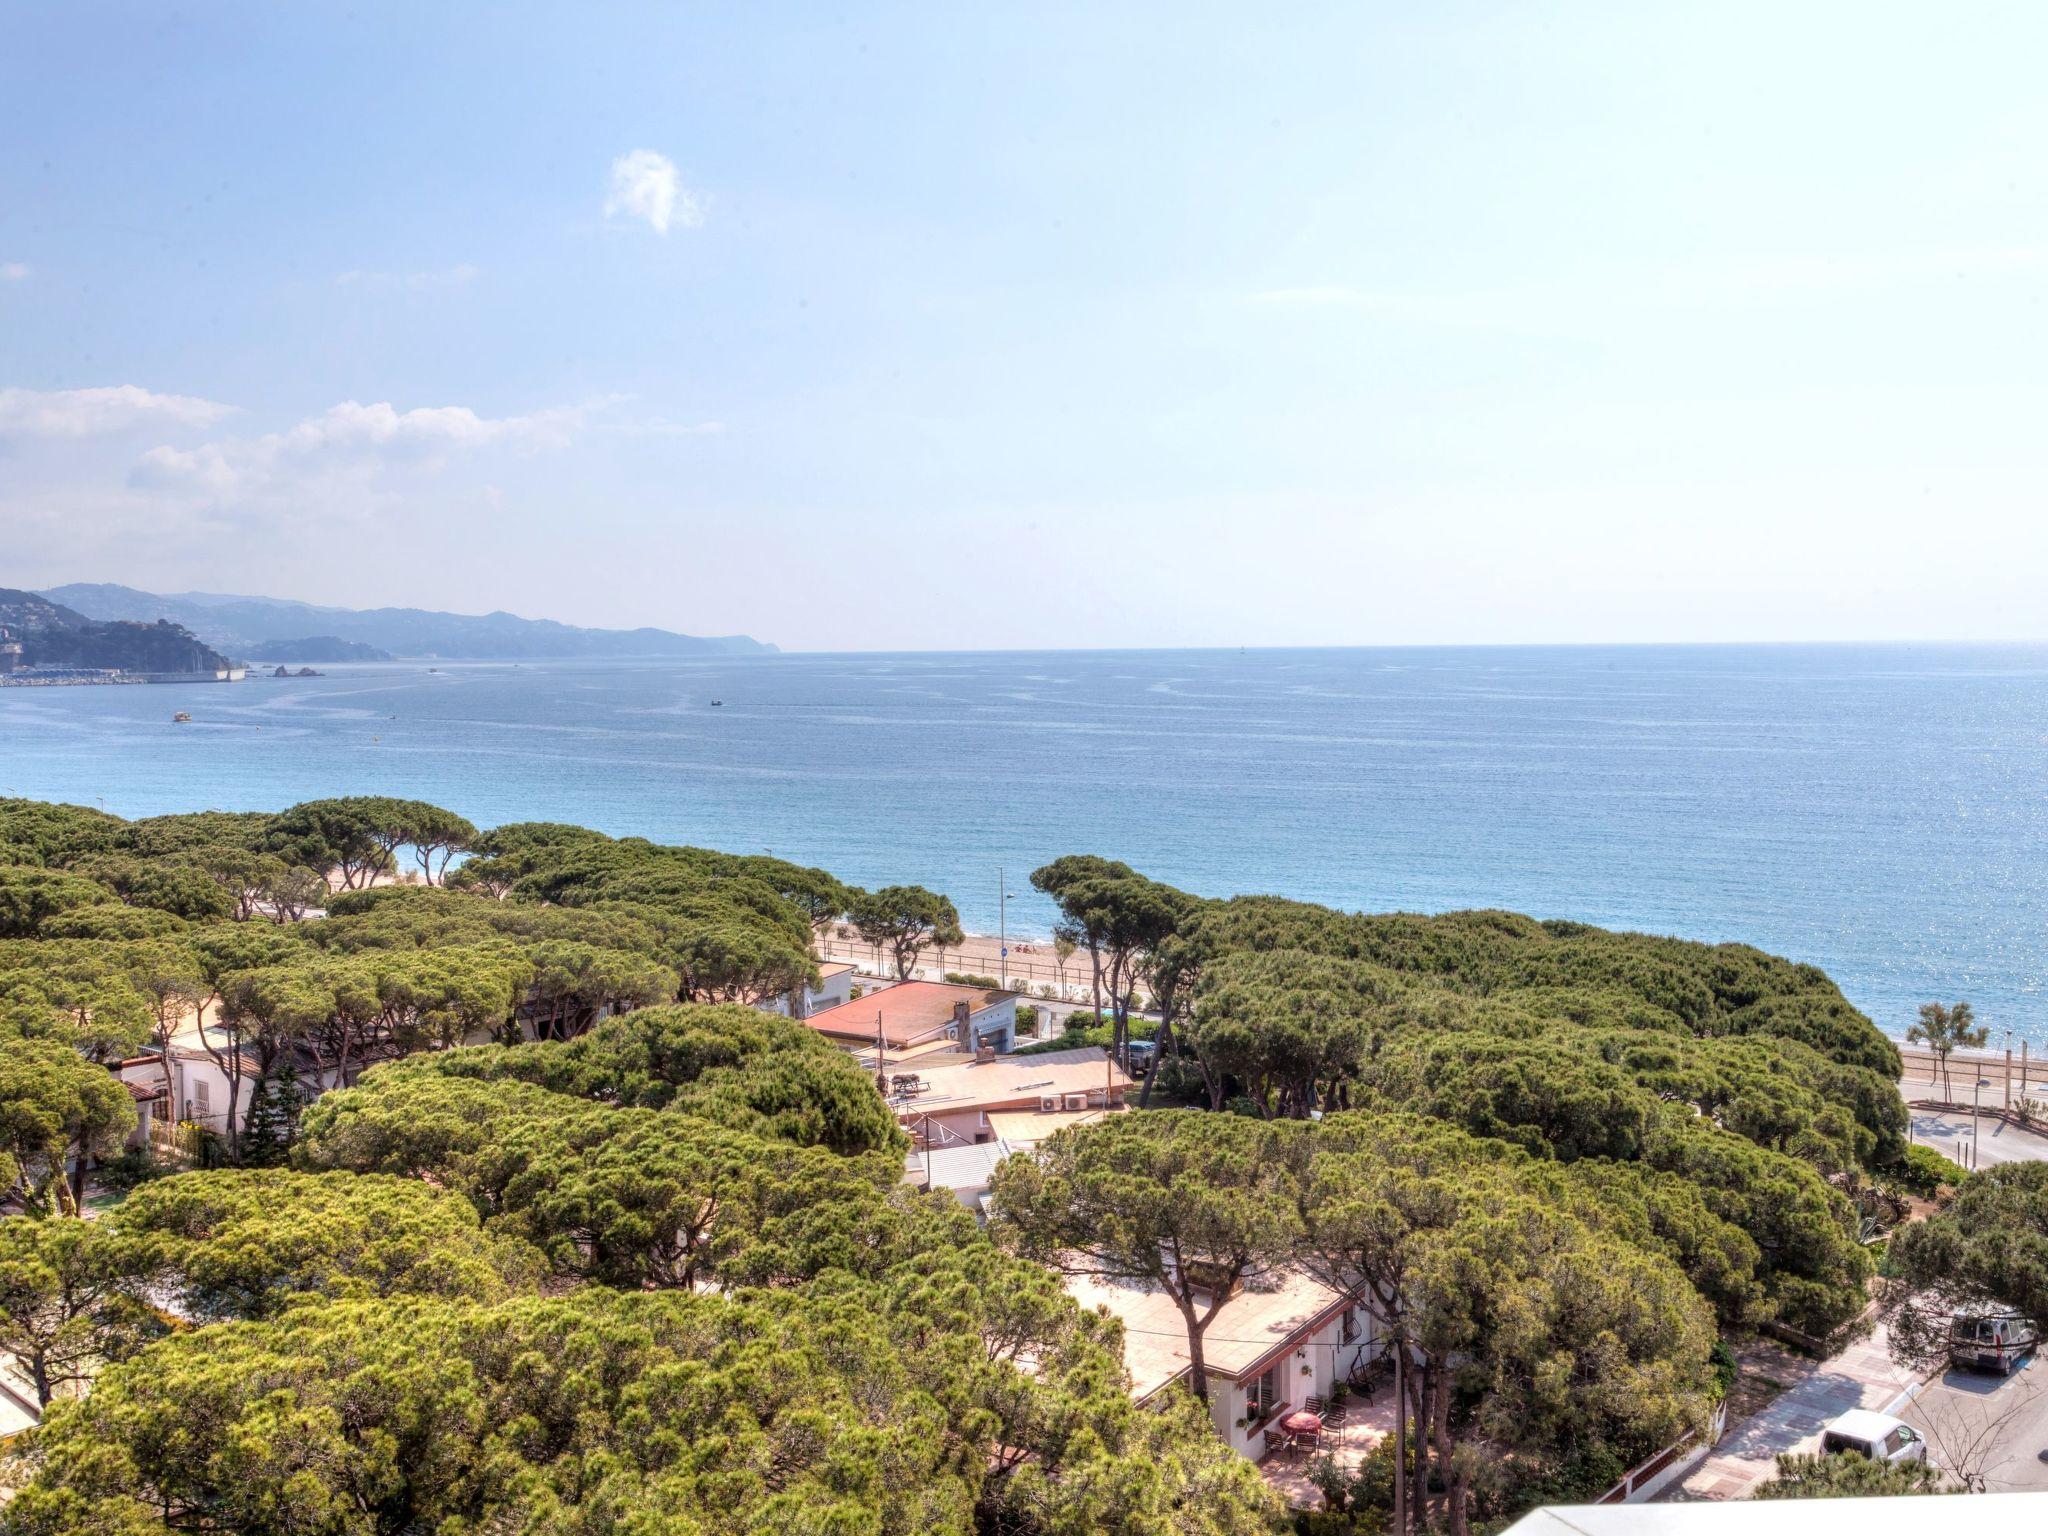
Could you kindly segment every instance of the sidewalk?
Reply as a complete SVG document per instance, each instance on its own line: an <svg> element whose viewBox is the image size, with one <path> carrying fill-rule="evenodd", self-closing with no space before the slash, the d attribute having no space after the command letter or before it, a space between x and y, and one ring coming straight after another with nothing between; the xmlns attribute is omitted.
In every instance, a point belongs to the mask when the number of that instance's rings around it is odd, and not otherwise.
<svg viewBox="0 0 2048 1536"><path fill-rule="evenodd" d="M1883 1410L1919 1381L1920 1374L1891 1360L1885 1329L1880 1325L1869 1337L1851 1345L1829 1360L1813 1363L1808 1374L1755 1415L1730 1429L1709 1457L1666 1497L1675 1501L1728 1500L1746 1498L1755 1486L1774 1475L1777 1454L1815 1449L1823 1426L1842 1412L1858 1407Z"/></svg>

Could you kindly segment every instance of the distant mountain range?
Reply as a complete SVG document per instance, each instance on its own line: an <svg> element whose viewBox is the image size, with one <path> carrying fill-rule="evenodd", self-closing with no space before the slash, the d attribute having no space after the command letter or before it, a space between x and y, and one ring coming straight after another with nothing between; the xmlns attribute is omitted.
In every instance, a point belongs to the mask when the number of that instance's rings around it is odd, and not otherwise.
<svg viewBox="0 0 2048 1536"><path fill-rule="evenodd" d="M244 659L271 661L366 659L346 647L363 646L388 655L456 659L742 655L773 653L777 648L746 636L694 637L652 628L625 630L589 629L500 612L477 616L403 608L357 610L263 597L206 593L154 594L114 584L77 583L45 590L41 596L94 620L153 623L161 619L183 626L205 642Z"/></svg>
<svg viewBox="0 0 2048 1536"><path fill-rule="evenodd" d="M200 641L189 629L165 620L103 622L34 592L0 588L0 642L21 646L20 665L33 668L72 668L158 674L217 672L229 668L229 659Z"/></svg>

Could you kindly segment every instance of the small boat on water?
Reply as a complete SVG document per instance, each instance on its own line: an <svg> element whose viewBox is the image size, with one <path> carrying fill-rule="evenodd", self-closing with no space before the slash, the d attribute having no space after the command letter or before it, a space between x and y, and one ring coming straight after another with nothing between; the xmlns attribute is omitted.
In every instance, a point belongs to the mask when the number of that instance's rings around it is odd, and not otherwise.
<svg viewBox="0 0 2048 1536"><path fill-rule="evenodd" d="M190 723L193 717L187 712L179 711L174 713L173 718L173 723Z"/></svg>
<svg viewBox="0 0 2048 1536"><path fill-rule="evenodd" d="M710 701L710 707L722 707L722 699L714 699Z"/></svg>

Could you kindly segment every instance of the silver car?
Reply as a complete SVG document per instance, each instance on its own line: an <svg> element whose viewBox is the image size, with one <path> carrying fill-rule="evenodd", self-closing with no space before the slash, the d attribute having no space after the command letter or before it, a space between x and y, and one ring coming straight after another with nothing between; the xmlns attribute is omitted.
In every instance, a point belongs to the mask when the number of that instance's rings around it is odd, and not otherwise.
<svg viewBox="0 0 2048 1536"><path fill-rule="evenodd" d="M1899 1419L1869 1410L1857 1409L1843 1413L1824 1428L1820 1448L1824 1454L1858 1454L1873 1460L1890 1463L1923 1462L1927 1460L1927 1446L1923 1435Z"/></svg>

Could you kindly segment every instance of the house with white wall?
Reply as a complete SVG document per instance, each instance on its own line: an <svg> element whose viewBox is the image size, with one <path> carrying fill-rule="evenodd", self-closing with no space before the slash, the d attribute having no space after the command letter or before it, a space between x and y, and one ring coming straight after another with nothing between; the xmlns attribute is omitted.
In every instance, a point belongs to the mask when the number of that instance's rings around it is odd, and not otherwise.
<svg viewBox="0 0 2048 1536"><path fill-rule="evenodd" d="M808 1018L812 1014L839 1007L851 1001L856 967L851 962L825 961L818 964L819 980L815 986L809 985L761 1002L756 1005L764 1011L800 1019Z"/></svg>
<svg viewBox="0 0 2048 1536"><path fill-rule="evenodd" d="M1382 1353L1382 1340L1371 1314L1355 1294L1346 1294L1297 1271L1279 1275L1264 1287L1240 1287L1215 1310L1202 1337L1210 1413L1217 1435L1240 1454L1257 1461L1266 1456L1265 1432L1313 1397L1327 1401L1333 1387ZM1176 1390L1191 1368L1184 1318L1166 1293L1140 1284L1088 1276L1068 1276L1066 1289L1083 1306L1102 1309L1123 1322L1125 1363L1134 1399L1142 1402L1166 1390Z"/></svg>
<svg viewBox="0 0 2048 1536"><path fill-rule="evenodd" d="M986 1051L973 1060L943 1059L938 1066L914 1060L885 1067L889 1105L916 1146L956 1147L997 1142L997 1117L1006 1117L1013 1148L1033 1144L1054 1129L1088 1115L1122 1111L1132 1080L1100 1047L1078 1047L1070 1050L1002 1056ZM1035 1135L1022 1121L1027 1115L1048 1128Z"/></svg>

